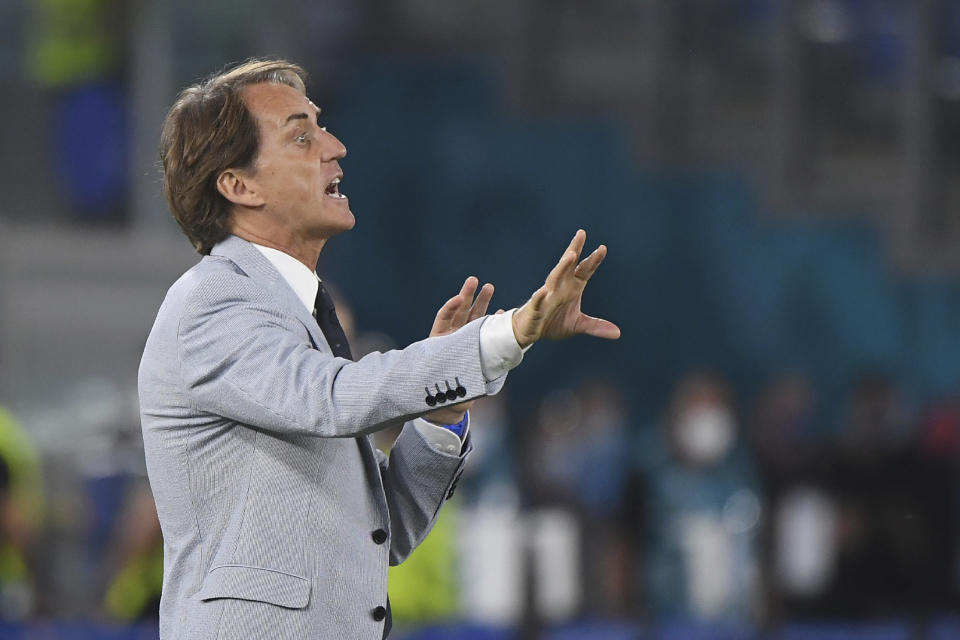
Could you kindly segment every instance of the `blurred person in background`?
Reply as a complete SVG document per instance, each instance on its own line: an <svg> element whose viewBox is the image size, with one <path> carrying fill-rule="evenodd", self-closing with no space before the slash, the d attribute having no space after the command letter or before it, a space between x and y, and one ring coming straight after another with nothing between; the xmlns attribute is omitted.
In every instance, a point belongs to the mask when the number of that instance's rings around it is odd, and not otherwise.
<svg viewBox="0 0 960 640"><path fill-rule="evenodd" d="M40 461L34 446L15 417L0 406L0 621L22 621L33 613L42 594L35 593L34 554L39 551L34 545L41 526L44 507L44 495Z"/></svg>
<svg viewBox="0 0 960 640"><path fill-rule="evenodd" d="M105 594L104 603L106 614L111 620L128 623L158 619L163 575L163 547L162 534L152 495L145 477L140 477L127 492L127 498L110 539L110 545L105 555L110 578Z"/></svg>
<svg viewBox="0 0 960 640"><path fill-rule="evenodd" d="M525 568L519 557L524 533L520 508L521 495L516 464L518 454L517 432L514 428L509 411L508 390L485 399L471 410L471 423L475 449L471 463L464 471L458 496L453 505L456 509L456 540L458 552L458 580L461 613L469 620L483 624L498 625L515 624L520 618L523 607L522 597Z"/></svg>
<svg viewBox="0 0 960 640"><path fill-rule="evenodd" d="M763 592L769 596L764 612L772 619L786 619L805 613L822 594L833 575L835 554L835 509L826 486L829 460L816 439L817 395L809 380L801 374L785 373L776 376L762 389L756 402L749 428L749 442L756 457L766 507L763 520Z"/></svg>
<svg viewBox="0 0 960 640"><path fill-rule="evenodd" d="M125 412L122 419L105 426L101 431L87 435L71 449L79 476L59 481L76 483L83 490L76 498L57 492L57 517L79 527L76 535L81 543L68 589L77 594L79 607L84 611L97 610L113 622L133 622L145 619L156 619L162 578L162 544L159 524L147 481L139 425L127 422ZM83 504L72 517L63 517L64 501Z"/></svg>
<svg viewBox="0 0 960 640"><path fill-rule="evenodd" d="M128 154L130 134L126 89L123 82L125 37L126 3L116 0L31 0L32 20L28 33L27 76L38 86L50 92L53 106L51 146L54 172L65 203L77 219L90 222L115 221L125 217L129 172Z"/></svg>
<svg viewBox="0 0 960 640"><path fill-rule="evenodd" d="M944 559L944 566L948 567L951 575L949 581L948 596L954 610L960 601L960 519L960 394L954 393L950 397L933 402L924 412L918 436L919 453L925 466L942 476L944 484L948 489L947 508L948 512L944 530L945 543L950 549L944 551L948 554Z"/></svg>
<svg viewBox="0 0 960 640"><path fill-rule="evenodd" d="M630 460L626 428L627 410L621 393L617 387L601 378L587 380L573 390L558 390L544 397L539 414L537 437L531 441L530 461L531 485L527 488L537 504L564 507L576 516L581 532L581 571L583 578L583 612L597 616L619 615L626 612L629 577L623 507Z"/></svg>
<svg viewBox="0 0 960 640"><path fill-rule="evenodd" d="M960 460L960 394L956 394L947 398L938 400L930 404L925 410L921 421L918 442L921 455L931 461L939 461L948 463Z"/></svg>
<svg viewBox="0 0 960 640"><path fill-rule="evenodd" d="M950 509L950 483L946 468L923 458L917 445L917 426L895 381L886 375L869 373L852 382L828 478L830 494L836 509L836 555L833 576L813 611L813 615L874 618L940 610L950 605L954 582L952 557L955 552L956 528Z"/></svg>
<svg viewBox="0 0 960 640"><path fill-rule="evenodd" d="M401 563L429 532L443 503L453 495L462 466L472 447L462 403L498 391L527 348L538 340L584 334L613 339L621 334L614 324L581 313L582 290L607 253L604 245L580 261L587 234L579 230L544 284L521 308L487 318L484 313L494 289L472 278L439 310L429 338L402 350L372 354L355 362L331 300L314 269L329 238L354 227L354 215L339 187L346 148L318 122L320 110L305 96L304 70L283 60L251 60L183 91L168 114L161 141L165 193L173 215L203 259L170 288L147 342L138 376L147 467L164 536L164 584L160 610L160 637L245 638L253 636L314 637L387 637L391 623L386 591L388 564ZM374 447L368 435L408 420L387 457Z"/></svg>
<svg viewBox="0 0 960 640"><path fill-rule="evenodd" d="M762 511L755 465L743 443L727 381L713 373L693 372L681 378L660 424L641 433L636 450L636 486L630 497L641 531L642 603L648 618L661 623L707 622L731 625L748 625L756 621L759 567L758 527Z"/></svg>
<svg viewBox="0 0 960 640"><path fill-rule="evenodd" d="M585 381L578 390L583 410L581 427L583 431L582 450L570 461L580 472L579 499L590 534L584 537L583 549L587 610L595 615L606 617L624 615L630 606L627 600L633 578L629 558L624 508L630 461L627 418L628 410L620 389L608 380L597 378Z"/></svg>
<svg viewBox="0 0 960 640"><path fill-rule="evenodd" d="M517 454L509 408L509 392L505 390L499 394L490 397L475 406L471 414L472 423L483 426L474 433L475 452L472 463L466 468L462 477L460 495L464 503L471 506L489 504L517 508L518 503L516 458Z"/></svg>
<svg viewBox="0 0 960 640"><path fill-rule="evenodd" d="M61 475L69 465L61 463L50 479L57 488L56 501L52 507L53 517L62 524L73 528L78 546L72 556L75 565L61 587L76 595L75 606L84 611L101 610L110 620L129 621L150 616L150 592L159 597L160 581L155 572L152 578L143 570L146 565L140 560L140 550L150 545L158 555L162 551L159 541L159 527L151 499L149 509L137 509L137 497L142 502L147 484L139 425L127 420L132 417L125 411L115 419L103 421L98 431L87 434L71 447L70 457L75 475ZM142 539L144 530L157 533L146 544L133 541ZM63 490L61 483L70 483L74 496ZM114 588L121 575L123 588ZM68 517L66 508L76 510ZM104 609L106 593L109 601ZM130 407L135 417L135 405Z"/></svg>

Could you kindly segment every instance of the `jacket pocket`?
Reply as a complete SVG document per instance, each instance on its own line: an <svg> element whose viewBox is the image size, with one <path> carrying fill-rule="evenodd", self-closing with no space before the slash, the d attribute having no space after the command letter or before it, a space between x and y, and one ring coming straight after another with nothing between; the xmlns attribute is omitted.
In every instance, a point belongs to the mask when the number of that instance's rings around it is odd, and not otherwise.
<svg viewBox="0 0 960 640"><path fill-rule="evenodd" d="M311 580L300 576L271 569L240 565L222 565L212 568L205 578L198 594L199 598L204 601L223 598L257 601L293 609L302 609L309 603L311 588Z"/></svg>

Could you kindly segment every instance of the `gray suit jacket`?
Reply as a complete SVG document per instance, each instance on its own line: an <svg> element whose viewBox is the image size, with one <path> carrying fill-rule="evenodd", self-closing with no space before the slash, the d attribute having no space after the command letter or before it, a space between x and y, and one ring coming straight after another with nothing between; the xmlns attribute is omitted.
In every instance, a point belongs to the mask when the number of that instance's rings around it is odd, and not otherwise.
<svg viewBox="0 0 960 640"><path fill-rule="evenodd" d="M381 637L387 593L387 565L402 562L428 533L444 500L450 496L471 446L468 440L460 456L435 451L409 422L405 425L388 458L373 446L368 434L428 412L425 388L455 386L457 377L470 398L498 391L504 380L485 381L479 364L479 319L451 335L423 340L402 350L371 354L355 362L333 356L315 321L273 266L248 242L231 236L177 281L168 292L146 344L139 372L140 405L147 466L164 538L164 577L159 626L163 640L287 638L336 639Z"/></svg>

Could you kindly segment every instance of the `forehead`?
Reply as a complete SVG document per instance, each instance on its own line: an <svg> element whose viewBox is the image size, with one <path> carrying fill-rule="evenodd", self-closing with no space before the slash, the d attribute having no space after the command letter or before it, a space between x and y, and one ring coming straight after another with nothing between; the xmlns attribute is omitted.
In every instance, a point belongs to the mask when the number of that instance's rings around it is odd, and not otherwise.
<svg viewBox="0 0 960 640"><path fill-rule="evenodd" d="M312 118L320 111L313 102L298 90L287 85L274 83L261 83L245 86L242 90L243 99L253 116L264 126L272 128L281 128L286 125L288 117L295 114L305 113Z"/></svg>

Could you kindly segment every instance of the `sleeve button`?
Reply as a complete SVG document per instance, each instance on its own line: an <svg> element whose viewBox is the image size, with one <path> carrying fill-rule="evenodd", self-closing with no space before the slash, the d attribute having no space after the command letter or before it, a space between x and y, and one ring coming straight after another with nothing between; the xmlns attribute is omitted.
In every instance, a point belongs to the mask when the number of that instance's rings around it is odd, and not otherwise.
<svg viewBox="0 0 960 640"><path fill-rule="evenodd" d="M386 610L384 606L379 606L372 610L372 616L374 620L378 622L383 621L386 616Z"/></svg>
<svg viewBox="0 0 960 640"><path fill-rule="evenodd" d="M382 529L378 529L373 531L371 535L373 541L378 545L383 544L387 539L387 533Z"/></svg>

